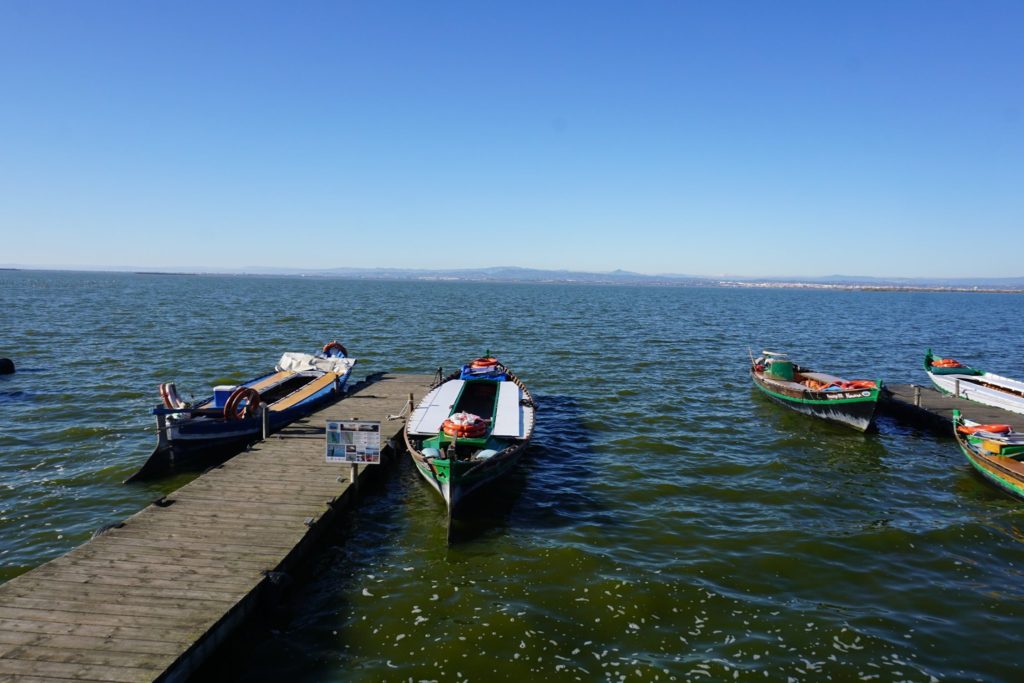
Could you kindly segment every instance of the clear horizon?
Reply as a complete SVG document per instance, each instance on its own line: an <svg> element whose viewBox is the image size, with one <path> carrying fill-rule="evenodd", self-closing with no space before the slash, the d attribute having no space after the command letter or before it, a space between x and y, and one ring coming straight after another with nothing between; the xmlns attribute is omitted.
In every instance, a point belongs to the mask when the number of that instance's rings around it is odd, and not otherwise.
<svg viewBox="0 0 1024 683"><path fill-rule="evenodd" d="M433 268L415 267L401 268L393 266L369 267L334 266L312 269L251 265L234 268L206 266L170 266L157 267L141 265L107 265L83 266L54 264L44 265L0 264L0 269L35 271L72 272L153 273L211 275L223 274L236 275L302 276L330 270L391 271L451 272L496 269L520 269L556 273L572 273L584 275L613 275L618 272L653 278L688 278L712 280L789 281L796 283L813 280L836 280L866 278L892 282L907 280L926 281L961 281L965 286L973 282L995 280L1024 280L1024 276L928 277L898 276L867 276L856 273L828 273L804 275L780 274L752 274L724 273L704 275L689 273L647 273L617 269L606 271L586 271L568 268L534 269L521 266L471 266L456 268Z"/></svg>
<svg viewBox="0 0 1024 683"><path fill-rule="evenodd" d="M472 268L499 260L537 269L730 277L820 277L843 272L866 277L955 279L1021 277L1016 254L1024 244L1024 96L1018 78L1024 67L1024 5L1006 1L831 4L651 3L384 4L302 3L75 3L56 0L0 7L3 163L0 167L0 261L26 268L91 269L210 269L181 263L220 263L219 268Z"/></svg>

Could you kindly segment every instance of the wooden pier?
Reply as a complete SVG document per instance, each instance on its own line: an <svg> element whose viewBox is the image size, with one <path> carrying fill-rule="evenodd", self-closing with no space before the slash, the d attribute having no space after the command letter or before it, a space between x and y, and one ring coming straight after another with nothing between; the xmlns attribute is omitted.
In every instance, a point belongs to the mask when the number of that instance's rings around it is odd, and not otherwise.
<svg viewBox="0 0 1024 683"><path fill-rule="evenodd" d="M380 420L383 458L402 452L400 431L405 421L386 418L404 411L411 394L416 402L426 393L435 376L385 374L352 386L346 398L286 428L70 552L0 586L0 681L185 681L284 578L354 496L351 465L325 462L325 421L353 419ZM367 473L363 465L355 480Z"/></svg>
<svg viewBox="0 0 1024 683"><path fill-rule="evenodd" d="M880 409L910 423L952 436L952 411L957 408L967 419L982 423L993 423L1010 424L1014 431L1024 433L1024 415L981 404L973 401L944 394L931 387L924 387L913 384L886 384L882 395Z"/></svg>

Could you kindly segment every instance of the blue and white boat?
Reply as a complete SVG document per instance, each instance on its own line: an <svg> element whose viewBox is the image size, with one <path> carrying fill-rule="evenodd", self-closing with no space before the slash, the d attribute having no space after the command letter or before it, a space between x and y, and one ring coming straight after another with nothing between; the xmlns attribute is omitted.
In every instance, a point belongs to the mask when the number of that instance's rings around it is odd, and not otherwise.
<svg viewBox="0 0 1024 683"><path fill-rule="evenodd" d="M262 437L265 417L269 433L280 429L342 395L356 361L348 356L344 346L335 341L324 346L317 354L285 353L271 372L237 385L215 386L212 395L189 404L181 399L173 383L160 384L161 404L152 409L157 421L158 443L153 453L140 470L127 481L157 476L177 467L216 462L220 456L231 455Z"/></svg>

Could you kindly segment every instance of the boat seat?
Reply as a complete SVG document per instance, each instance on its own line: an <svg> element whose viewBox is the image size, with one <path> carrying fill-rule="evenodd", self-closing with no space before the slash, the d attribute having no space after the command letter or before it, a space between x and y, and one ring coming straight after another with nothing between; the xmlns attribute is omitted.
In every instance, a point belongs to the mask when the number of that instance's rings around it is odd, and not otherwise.
<svg viewBox="0 0 1024 683"><path fill-rule="evenodd" d="M283 411L292 407L328 386L337 380L338 376L332 373L326 373L279 400L269 405L269 409L273 411Z"/></svg>
<svg viewBox="0 0 1024 683"><path fill-rule="evenodd" d="M524 396L523 391L512 381L503 381L498 384L497 408L491 434L494 436L521 439L525 438L528 431L528 423L532 421L533 408L522 405L521 401Z"/></svg>
<svg viewBox="0 0 1024 683"><path fill-rule="evenodd" d="M266 390L292 376L295 373L288 371L279 371L271 375L250 386L258 392L262 393Z"/></svg>
<svg viewBox="0 0 1024 683"><path fill-rule="evenodd" d="M407 430L410 435L416 435L425 436L438 434L444 421L450 414L465 384L465 380L451 380L432 390L412 412L408 419Z"/></svg>

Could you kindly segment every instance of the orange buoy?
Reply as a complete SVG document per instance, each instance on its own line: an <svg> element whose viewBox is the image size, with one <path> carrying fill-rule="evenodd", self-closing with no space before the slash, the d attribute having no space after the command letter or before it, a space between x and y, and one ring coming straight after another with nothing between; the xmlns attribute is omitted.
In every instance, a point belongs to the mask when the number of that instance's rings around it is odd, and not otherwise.
<svg viewBox="0 0 1024 683"><path fill-rule="evenodd" d="M933 367L946 368L958 367L962 367L962 364L958 361L954 359L948 358L933 360L931 364Z"/></svg>
<svg viewBox="0 0 1024 683"><path fill-rule="evenodd" d="M228 398L224 407L224 417L229 420L241 420L253 416L256 412L260 405L261 401L259 392L252 388L243 386L236 389Z"/></svg>
<svg viewBox="0 0 1024 683"><path fill-rule="evenodd" d="M335 340L324 345L322 352L323 354L327 355L333 350L340 351L343 357L347 357L347 350L343 344Z"/></svg>
<svg viewBox="0 0 1024 683"><path fill-rule="evenodd" d="M977 432L985 432L997 434L1009 434L1012 430L1011 426L1007 424L981 424L971 426L961 425L957 428L960 433L971 435Z"/></svg>
<svg viewBox="0 0 1024 683"><path fill-rule="evenodd" d="M470 413L460 412L452 415L442 423L442 430L446 435L464 438L477 438L484 435L487 431L487 422L478 416Z"/></svg>
<svg viewBox="0 0 1024 683"><path fill-rule="evenodd" d="M474 360L470 363L470 367L476 369L493 367L497 366L498 362L497 358L493 357L482 357Z"/></svg>

